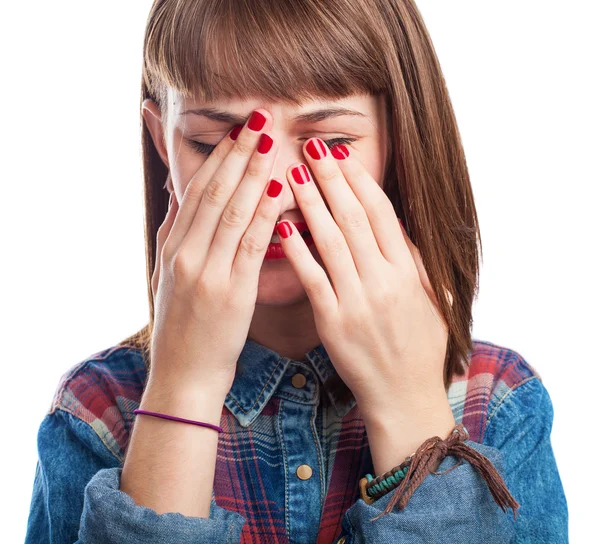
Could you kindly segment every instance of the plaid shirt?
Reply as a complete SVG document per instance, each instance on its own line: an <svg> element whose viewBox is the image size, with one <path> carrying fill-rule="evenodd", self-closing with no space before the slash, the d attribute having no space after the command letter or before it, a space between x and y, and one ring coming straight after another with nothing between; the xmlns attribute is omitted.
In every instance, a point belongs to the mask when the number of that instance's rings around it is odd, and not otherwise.
<svg viewBox="0 0 600 544"><path fill-rule="evenodd" d="M463 422L469 433L468 443L492 460L520 505L518 522L514 522L512 512L503 513L494 502L485 482L468 464L443 476L447 481L428 475L403 511L396 510L371 526L368 520L384 509L391 492L370 506L360 499L358 488L360 478L373 471L366 431L355 400L336 372L322 344L306 353L306 361L293 361L249 339L240 355L238 370L222 411L211 516L207 519L161 514L134 504L119 488L119 476L147 375L141 353L130 346L116 346L92 355L63 374L38 435L39 455L30 512L27 543L58 542L143 542L133 535L143 527L152 542L160 542L331 543L343 536L346 543L373 541L398 542L453 541L461 533L463 542L505 542L514 537L530 542L567 542L567 506L550 443L553 408L539 375L517 352L476 339L463 376L456 376L447 393L456 422ZM311 477L301 479L296 472L300 465ZM446 468L453 457L446 457L437 472ZM460 501L454 494L464 485ZM78 469L67 472L65 464Z"/></svg>

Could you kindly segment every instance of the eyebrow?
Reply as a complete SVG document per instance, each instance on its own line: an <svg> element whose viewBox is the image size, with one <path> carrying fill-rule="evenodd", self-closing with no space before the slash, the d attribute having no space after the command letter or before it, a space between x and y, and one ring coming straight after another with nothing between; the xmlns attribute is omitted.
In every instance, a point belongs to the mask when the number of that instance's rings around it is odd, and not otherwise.
<svg viewBox="0 0 600 544"><path fill-rule="evenodd" d="M331 107L297 115L292 119L296 122L317 122L336 117L349 115L351 116L368 117L365 114L358 111L342 107ZM216 121L239 125L244 125L249 116L242 116L233 114L229 112L212 108L197 108L184 111L180 115L192 114L209 118Z"/></svg>

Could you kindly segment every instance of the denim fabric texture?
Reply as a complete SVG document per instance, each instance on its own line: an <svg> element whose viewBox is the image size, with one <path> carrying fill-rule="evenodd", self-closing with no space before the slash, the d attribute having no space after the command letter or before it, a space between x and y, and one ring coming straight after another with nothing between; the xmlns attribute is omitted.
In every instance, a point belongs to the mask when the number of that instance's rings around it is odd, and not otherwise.
<svg viewBox="0 0 600 544"><path fill-rule="evenodd" d="M393 491L368 505L359 496L358 481L367 473L374 474L367 436L355 399L337 374L322 344L308 351L304 361L291 360L247 338L222 414L210 518L187 517L177 513L160 514L137 504L118 487L128 443L147 376L142 354L131 346L112 346L74 365L62 377L38 432L38 456L25 544L250 543L384 543L568 543L568 508L550 439L554 412L552 402L539 374L516 351L475 339L463 376L455 376L447 394L456 422L463 422L470 435L466 443L486 456L496 467L520 506L516 522L511 509L505 512L496 504L484 480L469 462L447 455L435 473L427 475L405 508L371 521L387 506ZM303 464L313 469L309 479L300 479L295 471Z"/></svg>

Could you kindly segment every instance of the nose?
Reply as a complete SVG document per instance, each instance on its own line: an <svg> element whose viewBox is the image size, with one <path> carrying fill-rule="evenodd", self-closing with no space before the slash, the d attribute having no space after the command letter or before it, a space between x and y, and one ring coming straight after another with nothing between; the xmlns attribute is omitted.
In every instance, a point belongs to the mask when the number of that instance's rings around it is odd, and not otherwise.
<svg viewBox="0 0 600 544"><path fill-rule="evenodd" d="M308 166L307 162L302 151L304 140L300 141L296 138L284 134L280 131L272 131L273 138L278 138L279 144L277 155L275 158L271 177L277 179L283 183L280 215L289 210L299 210L299 206L296 200L293 189L290 185L296 182L288 180L287 172L290 166L297 163L302 162ZM293 220L302 221L301 210L296 214L289 214Z"/></svg>

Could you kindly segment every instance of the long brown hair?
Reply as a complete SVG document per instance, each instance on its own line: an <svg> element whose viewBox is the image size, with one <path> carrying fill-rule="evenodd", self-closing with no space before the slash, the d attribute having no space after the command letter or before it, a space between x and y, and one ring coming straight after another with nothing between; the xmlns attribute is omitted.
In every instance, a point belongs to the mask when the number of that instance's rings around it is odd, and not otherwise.
<svg viewBox="0 0 600 544"><path fill-rule="evenodd" d="M449 330L444 379L447 388L454 374L463 375L471 349L472 304L478 290L480 233L464 152L447 88L430 36L413 0L282 0L276 3L259 0L155 0L148 17L144 43L141 102L151 97L166 114L167 86L204 102L235 97L243 100L257 97L299 105L313 98L337 99L360 93L385 94L392 157L382 186L420 253ZM166 214L169 194L164 188L168 171L161 160L142 117L142 134L147 275L150 320L147 326L119 344L141 348L148 366L154 315L151 279L155 264L157 231ZM449 289L455 303L451 307L443 288Z"/></svg>

